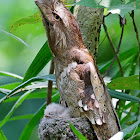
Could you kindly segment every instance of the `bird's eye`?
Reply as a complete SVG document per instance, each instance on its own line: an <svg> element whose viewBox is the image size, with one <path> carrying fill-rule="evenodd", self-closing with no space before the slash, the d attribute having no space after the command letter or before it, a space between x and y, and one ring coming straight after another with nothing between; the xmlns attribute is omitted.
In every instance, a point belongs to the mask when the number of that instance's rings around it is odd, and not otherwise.
<svg viewBox="0 0 140 140"><path fill-rule="evenodd" d="M51 13L53 14L55 19L57 20L61 20L61 19L58 15L53 12Z"/></svg>
<svg viewBox="0 0 140 140"><path fill-rule="evenodd" d="M56 4L57 5L60 3L57 1Z"/></svg>
<svg viewBox="0 0 140 140"><path fill-rule="evenodd" d="M54 16L57 20L61 18L57 15Z"/></svg>
<svg viewBox="0 0 140 140"><path fill-rule="evenodd" d="M53 113L51 112L49 112L49 115L53 115Z"/></svg>

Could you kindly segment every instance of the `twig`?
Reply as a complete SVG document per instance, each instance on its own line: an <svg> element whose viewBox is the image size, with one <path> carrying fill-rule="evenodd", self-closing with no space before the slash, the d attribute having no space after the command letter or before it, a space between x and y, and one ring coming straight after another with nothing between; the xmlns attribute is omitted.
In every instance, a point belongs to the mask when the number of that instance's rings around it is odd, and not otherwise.
<svg viewBox="0 0 140 140"><path fill-rule="evenodd" d="M112 48L115 55L113 60L110 66L106 72L105 73L103 77L105 77L109 72L116 58L117 58L118 63L120 70L121 75L123 78L123 70L119 59L118 54L120 47L122 39L124 27L124 26L123 24L121 36L117 51L116 52L115 47L108 32L107 30L107 26L105 24L105 16L103 19L103 26L106 34L110 43Z"/></svg>
<svg viewBox="0 0 140 140"><path fill-rule="evenodd" d="M105 36L101 42L98 46L98 48L99 48L106 38L107 35L105 35Z"/></svg>
<svg viewBox="0 0 140 140"><path fill-rule="evenodd" d="M139 87L140 85L140 42L138 30L135 22L134 15L134 10L132 10L132 13L130 15L133 21L134 31L135 29L136 37L138 42L139 48Z"/></svg>
<svg viewBox="0 0 140 140"><path fill-rule="evenodd" d="M140 97L139 99L139 103L137 113L136 121L138 121L139 116L140 104Z"/></svg>
<svg viewBox="0 0 140 140"><path fill-rule="evenodd" d="M47 105L51 103L52 89L53 82L52 81L48 81L48 85L47 94ZM49 74L53 74L54 72L54 63L53 58L51 62L50 70Z"/></svg>
<svg viewBox="0 0 140 140"><path fill-rule="evenodd" d="M104 15L103 19L104 18L110 15L111 13L110 11L107 15Z"/></svg>
<svg viewBox="0 0 140 140"><path fill-rule="evenodd" d="M132 137L131 137L128 139L126 140L130 140L139 135L140 135L140 133L137 134Z"/></svg>

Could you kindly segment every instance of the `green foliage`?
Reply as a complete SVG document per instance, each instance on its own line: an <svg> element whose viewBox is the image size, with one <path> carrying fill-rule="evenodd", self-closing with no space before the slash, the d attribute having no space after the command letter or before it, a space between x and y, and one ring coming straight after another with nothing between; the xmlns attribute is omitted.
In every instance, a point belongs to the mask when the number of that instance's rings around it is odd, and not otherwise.
<svg viewBox="0 0 140 140"><path fill-rule="evenodd" d="M125 2L125 5L122 1L118 0L111 0L111 1L107 6L106 3L102 3L102 0L101 1L85 0L81 0L78 2L74 4L76 5L80 5L89 7L94 8L98 8L96 7L103 8L107 8L109 13L110 12L113 14L120 14L123 18L125 14L128 14L126 13L133 11L131 10L139 9L140 5L140 2L136 1L138 0L128 1L130 2L126 4Z"/></svg>
<svg viewBox="0 0 140 140"><path fill-rule="evenodd" d="M75 127L69 122L68 122L70 126L70 127L72 130L80 140L87 140Z"/></svg>
<svg viewBox="0 0 140 140"><path fill-rule="evenodd" d="M17 101L9 112L6 116L0 123L0 128L7 122L12 114L16 108L18 108L27 97L32 91L28 91L24 93Z"/></svg>
<svg viewBox="0 0 140 140"><path fill-rule="evenodd" d="M10 30L11 33L16 31L16 29L22 25L27 24L33 24L41 21L42 18L41 17L40 12L35 13L34 15L24 18L21 19L14 23L11 28L11 32Z"/></svg>
<svg viewBox="0 0 140 140"><path fill-rule="evenodd" d="M125 90L123 89L128 90L140 90L139 81L139 75L132 75L134 76L127 77L123 77L117 78L111 81L108 85L108 86L110 89L114 89Z"/></svg>
<svg viewBox="0 0 140 140"><path fill-rule="evenodd" d="M29 139L32 132L34 128L42 117L43 117L44 110L46 105L46 103L44 103L35 114L33 117L28 123L24 129L19 139L20 140L22 140Z"/></svg>
<svg viewBox="0 0 140 140"><path fill-rule="evenodd" d="M135 5L133 4L135 3L131 3L129 4L125 4L114 6L112 6L108 8L108 12L111 12L113 14L120 14L123 18L125 15L126 14L129 12L131 12L131 11L136 9Z"/></svg>
<svg viewBox="0 0 140 140"><path fill-rule="evenodd" d="M99 7L103 7L99 5L100 4L95 2L97 1L89 0L82 0L74 4L76 5L80 5L89 7L94 8Z"/></svg>
<svg viewBox="0 0 140 140"><path fill-rule="evenodd" d="M140 124L140 120L136 122L132 125L122 130L109 139L110 140L117 140L115 139L120 140L121 140L129 133Z"/></svg>
<svg viewBox="0 0 140 140"><path fill-rule="evenodd" d="M20 38L11 33L8 32L4 30L0 29L0 31L11 37L20 42L26 46L30 48L30 46L24 41Z"/></svg>
<svg viewBox="0 0 140 140"><path fill-rule="evenodd" d="M6 136L4 134L0 128L0 139L3 140L7 140Z"/></svg>
<svg viewBox="0 0 140 140"><path fill-rule="evenodd" d="M123 92L118 92L114 90L108 89L109 92L111 97L114 98L121 99L122 100L131 101L137 103L139 103L139 98L125 93Z"/></svg>
<svg viewBox="0 0 140 140"><path fill-rule="evenodd" d="M38 53L30 66L27 71L24 77L23 82L24 82L30 78L35 77L46 65L52 58L52 55L48 46L48 42L46 42L43 46Z"/></svg>
<svg viewBox="0 0 140 140"><path fill-rule="evenodd" d="M32 132L34 128L42 117L43 117L45 106L46 108L46 103L44 103L35 114L33 117L28 123L24 129L20 137L20 140L22 140L29 139ZM56 93L56 94L52 96L52 100L56 97L58 97L58 93Z"/></svg>
<svg viewBox="0 0 140 140"><path fill-rule="evenodd" d="M7 72L0 71L0 76L8 76L20 79L21 80L23 80L23 77L19 76L19 75Z"/></svg>
<svg viewBox="0 0 140 140"><path fill-rule="evenodd" d="M121 140L129 133L140 124L140 120L136 122L132 125L122 130L117 133L112 137L108 140L117 140L115 139L120 140ZM69 121L69 124L72 130L80 140L88 140L73 126Z"/></svg>
<svg viewBox="0 0 140 140"><path fill-rule="evenodd" d="M45 67L52 58L52 55L50 51L48 46L48 42L42 39L42 33L44 33L41 21L40 13L35 11L33 13L28 11L28 15L21 14L21 17L17 17L11 22L8 21L8 26L5 21L4 27L11 27L11 33L1 29L0 30L4 34L13 38L26 46L30 46L21 39L22 38L27 41L31 40L31 44L40 46L40 42L45 42L45 43L37 53L35 51L31 61L29 61L28 68L24 70L24 64L21 70L17 69L18 65L16 61L19 57L17 54L22 54L21 50L14 49L12 41L8 40L0 46L4 46L9 41L8 49L0 52L1 58L7 58L2 55L4 51L8 58L9 63L5 65L10 67L9 69L3 68L0 71L0 82L3 82L0 86L0 107L1 107L0 111L3 110L2 114L0 118L0 139L5 140L11 138L7 133L5 133L5 128L8 132L9 122L28 120L29 122L25 125L19 127L22 127L22 132L20 132L18 138L13 139L29 139L35 127L43 115L43 111L45 106L47 83L48 80L52 80L55 84L55 75L46 75L46 72L50 69ZM133 29L133 25L128 13L132 13L130 12L135 9L137 24L139 19L140 14L136 11L140 9L140 4L139 0L127 0L125 4L119 0L111 0L108 6L104 5L101 1L97 2L92 0L82 0L74 5L80 5L87 6L93 8L103 8L103 7L107 8L107 11L113 14L118 14L127 19L127 23L125 27L125 33L122 44L122 47L118 55L124 72L124 77L120 77L120 70L118 66L118 62L116 60L108 76L111 78L111 82L107 84L109 92L112 98L116 98L120 100L117 109L117 113L123 130L114 136L118 139L121 133L122 138L127 139L131 137L133 133L132 130L139 125L140 121L139 119L136 123L138 116L139 99L140 95L139 91L138 66L138 61L139 55L137 42L135 38L135 33ZM114 56L113 57L109 42L106 38L99 48L98 61L98 67L103 75L111 64ZM108 21L109 31L114 44L118 44L120 35L120 27L119 23L117 19L119 15L112 15L107 18ZM40 101L40 104L38 108L35 109L38 111L32 112L32 108L29 112L25 112L29 106L25 105L28 101L31 102L30 106L35 101ZM82 140L86 139L82 134L77 131L71 123L69 123L71 128L78 138ZM53 88L52 102L59 102L59 97L57 89ZM10 50L10 46L12 48L12 52L15 52L14 56L12 56L16 58L11 61L8 56L10 53L7 54L7 50ZM64 0L67 5L74 3L74 1ZM102 28L101 37L101 42L105 35L104 31ZM26 51L26 57L32 55L33 52ZM139 127L135 130L137 135L140 131L140 128ZM32 30L37 30L34 33L33 38L31 38ZM13 71L10 69L14 69L16 74L7 71ZM22 36L22 32L25 32L24 36L20 38L17 36ZM7 78L6 83L4 82L3 78ZM12 13L12 17L16 17L14 13ZM45 70L45 74L41 71L45 68ZM24 111L22 113L21 108L24 107ZM22 13L23 9L21 12L19 7L18 12ZM119 92L115 90L126 90ZM27 7L27 3L25 2L24 6ZM140 27L138 25L138 31L140 31ZM35 37L40 35L40 39ZM1 64L4 61L4 60L0 60ZM23 68L24 73L20 72ZM22 3L20 7L23 7ZM13 35L12 33L16 34L18 35ZM16 113L20 110L20 113ZM0 8L2 9L1 3ZM137 136L138 140L140 137ZM10 83L10 78L12 79ZM7 135L5 137L4 133Z"/></svg>

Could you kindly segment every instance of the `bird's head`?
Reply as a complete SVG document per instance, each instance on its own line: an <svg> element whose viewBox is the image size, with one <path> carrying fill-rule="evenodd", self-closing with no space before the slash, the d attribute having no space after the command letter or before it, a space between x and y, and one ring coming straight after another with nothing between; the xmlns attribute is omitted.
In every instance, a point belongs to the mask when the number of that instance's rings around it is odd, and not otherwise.
<svg viewBox="0 0 140 140"><path fill-rule="evenodd" d="M62 56L62 52L67 50L71 48L72 47L76 46L78 47L83 45L83 43L79 26L76 20L69 10L66 8L62 1L58 0L35 0L36 5L37 5L40 10L42 15L43 23L45 27L47 34L48 39L51 50L55 56L61 54Z"/></svg>

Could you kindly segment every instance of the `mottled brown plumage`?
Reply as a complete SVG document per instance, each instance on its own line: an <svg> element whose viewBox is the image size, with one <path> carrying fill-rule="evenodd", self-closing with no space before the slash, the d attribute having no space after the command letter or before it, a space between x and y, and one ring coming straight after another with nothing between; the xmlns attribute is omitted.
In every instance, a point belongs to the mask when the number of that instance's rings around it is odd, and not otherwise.
<svg viewBox="0 0 140 140"><path fill-rule="evenodd" d="M55 67L56 81L58 89L60 93L60 103L64 106L69 108L71 117L82 117L86 116L91 123L97 135L98 139L108 139L120 130L119 120L118 119L115 111L111 102L111 99L109 95L103 80L93 58L89 52L86 48L83 43L79 26L75 18L70 12L63 4L60 0L35 0L36 3L40 10L42 14L43 19L43 23L46 30L49 44L51 50L54 56Z"/></svg>

